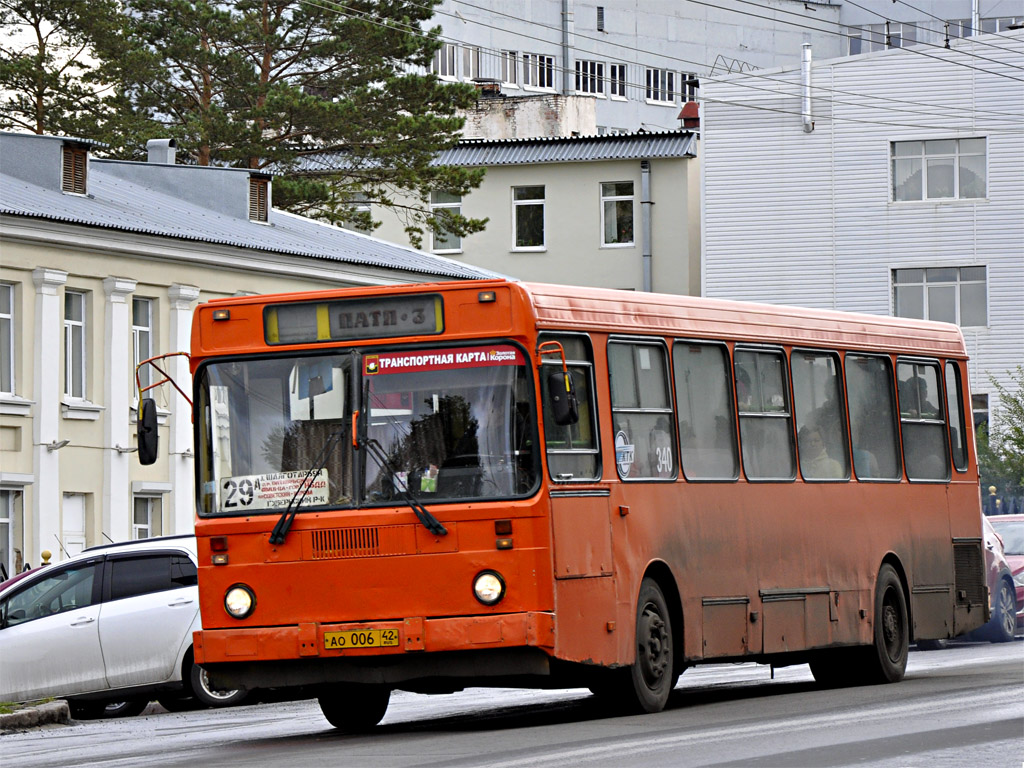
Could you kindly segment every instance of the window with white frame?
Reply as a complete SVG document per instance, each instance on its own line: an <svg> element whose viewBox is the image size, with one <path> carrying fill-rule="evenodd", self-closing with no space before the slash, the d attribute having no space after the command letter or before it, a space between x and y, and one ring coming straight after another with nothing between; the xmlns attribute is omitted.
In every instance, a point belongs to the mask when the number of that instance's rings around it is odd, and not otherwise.
<svg viewBox="0 0 1024 768"><path fill-rule="evenodd" d="M575 64L575 90L579 93L603 95L604 91L604 62L579 60Z"/></svg>
<svg viewBox="0 0 1024 768"><path fill-rule="evenodd" d="M975 138L898 141L891 143L891 158L893 193L893 202L947 199L973 199L985 197L987 188L987 163L986 138Z"/></svg>
<svg viewBox="0 0 1024 768"><path fill-rule="evenodd" d="M457 46L453 43L443 43L440 49L434 53L430 71L443 79L452 79L456 78L456 52Z"/></svg>
<svg viewBox="0 0 1024 768"><path fill-rule="evenodd" d="M466 80L473 80L480 77L480 66L481 52L480 47L464 45L462 48L462 77Z"/></svg>
<svg viewBox="0 0 1024 768"><path fill-rule="evenodd" d="M14 539L14 491L0 489L0 565L4 569L0 576L5 580L22 570L24 564L18 562L22 553L17 549Z"/></svg>
<svg viewBox="0 0 1024 768"><path fill-rule="evenodd" d="M523 84L528 87L550 89L554 89L554 57L541 54L523 53Z"/></svg>
<svg viewBox="0 0 1024 768"><path fill-rule="evenodd" d="M133 499L132 539L136 540L150 538L162 535L161 506L161 497L135 495Z"/></svg>
<svg viewBox="0 0 1024 768"><path fill-rule="evenodd" d="M153 356L153 307L154 303L152 299L132 297L132 315L133 359L134 363L132 373L131 386L137 397L136 384L136 370L141 362ZM152 383L152 367L148 365L138 371L138 382L143 389Z"/></svg>
<svg viewBox="0 0 1024 768"><path fill-rule="evenodd" d="M15 393L14 368L14 286L10 284L0 283L0 393L11 394Z"/></svg>
<svg viewBox="0 0 1024 768"><path fill-rule="evenodd" d="M64 333L65 392L68 397L79 399L86 399L86 293L67 290L65 294Z"/></svg>
<svg viewBox="0 0 1024 768"><path fill-rule="evenodd" d="M446 214L461 214L461 196L439 191L432 191L430 197L430 209L432 214L442 222ZM459 235L445 231L439 234L432 232L432 245L431 250L435 252L461 252L461 239Z"/></svg>
<svg viewBox="0 0 1024 768"><path fill-rule="evenodd" d="M634 244L634 184L630 181L601 183L602 246L629 246Z"/></svg>
<svg viewBox="0 0 1024 768"><path fill-rule="evenodd" d="M681 78L680 87L683 101L688 102L697 101L698 97L699 81L696 73L681 73Z"/></svg>
<svg viewBox="0 0 1024 768"><path fill-rule="evenodd" d="M987 326L987 268L983 266L967 266L963 267L941 267L894 269L892 273L894 310L896 316L955 323L961 326Z"/></svg>
<svg viewBox="0 0 1024 768"><path fill-rule="evenodd" d="M663 69L656 69L646 68L645 96L648 101L666 103L674 103L676 95L675 88L675 72Z"/></svg>
<svg viewBox="0 0 1024 768"><path fill-rule="evenodd" d="M504 50L500 52L501 74L501 80L504 85L518 87L518 52L509 50Z"/></svg>
<svg viewBox="0 0 1024 768"><path fill-rule="evenodd" d="M544 185L513 187L514 250L542 250L545 245L545 189Z"/></svg>
<svg viewBox="0 0 1024 768"><path fill-rule="evenodd" d="M626 88L627 84L627 64L609 64L609 95L613 98L626 98L627 94Z"/></svg>

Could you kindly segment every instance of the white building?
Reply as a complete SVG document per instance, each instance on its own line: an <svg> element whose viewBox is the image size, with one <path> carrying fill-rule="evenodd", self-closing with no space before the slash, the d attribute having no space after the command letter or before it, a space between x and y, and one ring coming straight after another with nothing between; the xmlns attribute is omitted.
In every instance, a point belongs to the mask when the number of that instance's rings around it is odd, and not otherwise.
<svg viewBox="0 0 1024 768"><path fill-rule="evenodd" d="M91 158L88 140L0 132L0 238L0 564L9 573L40 562L42 550L50 550L56 560L96 543L192 531L194 503L191 413L185 401L166 386L154 391L160 410L161 461L142 468L134 458L135 362L157 354L189 350L192 311L197 302L220 296L491 276L461 263L305 219L271 208L271 178L250 170L175 165L170 141L152 143L149 164ZM178 356L166 366L186 392L192 391L187 361Z"/></svg>
<svg viewBox="0 0 1024 768"><path fill-rule="evenodd" d="M702 144L703 294L709 296L935 319L960 323L972 358L972 385L977 410L984 412L993 389L989 375L1007 384L1006 371L1024 362L1024 30L953 41L950 49L930 50L924 56L915 48L887 50L812 64L806 83L798 66L737 75L704 89Z"/></svg>

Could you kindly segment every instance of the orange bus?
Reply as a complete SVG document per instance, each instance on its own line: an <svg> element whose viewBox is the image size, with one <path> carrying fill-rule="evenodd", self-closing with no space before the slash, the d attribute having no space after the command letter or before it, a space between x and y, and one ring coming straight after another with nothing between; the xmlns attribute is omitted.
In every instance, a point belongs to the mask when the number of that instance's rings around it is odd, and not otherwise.
<svg viewBox="0 0 1024 768"><path fill-rule="evenodd" d="M303 688L335 727L355 732L381 721L393 689L442 694L470 686L583 687L635 711L659 712L686 666L741 659L781 666L807 662L819 683L834 685L898 681L904 674L910 641L956 636L988 620L979 495L964 343L958 327L940 323L675 296L488 280L230 298L198 306L192 340L202 632L195 634L195 657L216 684L232 688Z"/></svg>

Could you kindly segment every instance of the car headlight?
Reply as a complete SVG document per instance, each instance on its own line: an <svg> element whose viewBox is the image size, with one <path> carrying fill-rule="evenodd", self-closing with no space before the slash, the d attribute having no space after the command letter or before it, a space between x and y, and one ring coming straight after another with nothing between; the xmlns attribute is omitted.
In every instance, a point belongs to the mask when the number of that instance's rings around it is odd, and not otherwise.
<svg viewBox="0 0 1024 768"><path fill-rule="evenodd" d="M473 584L473 588L476 599L486 606L494 606L503 599L505 592L505 582L501 575L494 571L488 570L482 572L475 577Z"/></svg>
<svg viewBox="0 0 1024 768"><path fill-rule="evenodd" d="M256 600L254 592L247 586L242 584L236 584L228 589L225 595L224 602L224 606L227 612L235 618L240 619L248 617L253 611L256 605Z"/></svg>
<svg viewBox="0 0 1024 768"><path fill-rule="evenodd" d="M1024 587L1024 570L1014 575L1013 578L1014 583L1019 587Z"/></svg>

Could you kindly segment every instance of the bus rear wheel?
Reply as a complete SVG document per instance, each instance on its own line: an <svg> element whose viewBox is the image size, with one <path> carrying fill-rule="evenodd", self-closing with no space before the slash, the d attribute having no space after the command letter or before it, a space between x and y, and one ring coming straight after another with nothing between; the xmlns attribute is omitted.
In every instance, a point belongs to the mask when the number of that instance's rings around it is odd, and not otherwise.
<svg viewBox="0 0 1024 768"><path fill-rule="evenodd" d="M905 674L909 649L909 625L906 599L901 582L894 568L884 563L879 573L876 589L874 613L874 643L866 657L864 672L868 683L898 682Z"/></svg>
<svg viewBox="0 0 1024 768"><path fill-rule="evenodd" d="M323 714L330 724L340 731L351 733L365 732L378 724L383 718L387 710L390 698L391 690L383 685L350 685L334 686L329 689L321 691L318 700Z"/></svg>
<svg viewBox="0 0 1024 768"><path fill-rule="evenodd" d="M670 615L663 592L654 579L646 578L642 582L637 601L635 636L636 658L634 663L629 669L628 679L624 679L623 702L631 710L650 713L659 712L665 708L676 678L673 672L673 639Z"/></svg>

